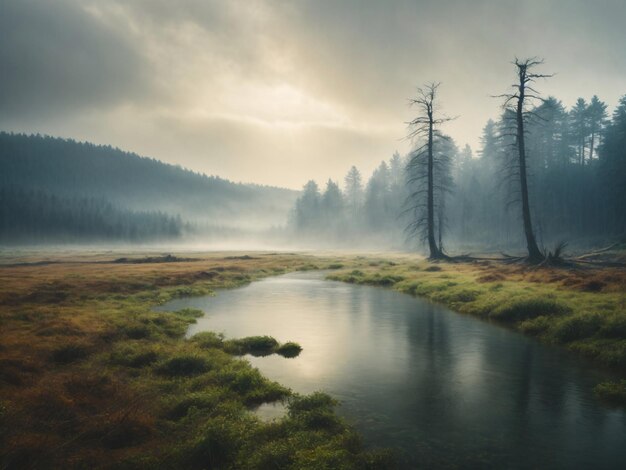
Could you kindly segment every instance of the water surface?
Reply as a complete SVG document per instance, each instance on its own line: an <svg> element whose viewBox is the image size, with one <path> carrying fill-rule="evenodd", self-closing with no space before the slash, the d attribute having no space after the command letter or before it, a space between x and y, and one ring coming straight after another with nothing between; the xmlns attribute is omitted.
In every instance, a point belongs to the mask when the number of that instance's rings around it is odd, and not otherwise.
<svg viewBox="0 0 626 470"><path fill-rule="evenodd" d="M604 408L592 395L593 385L612 377L561 349L549 347L499 326L455 313L421 299L380 288L325 281L321 273L297 273L261 280L243 288L219 291L218 296L178 299L162 307L168 311L193 306L207 313L189 328L189 336L205 329L224 333L228 338L267 334L281 341L297 341L305 348L298 358L288 360L279 356L247 357L264 375L304 394L321 389L341 401L339 412L364 435L368 444L395 447L406 467L495 468L619 468L626 462L626 412ZM280 411L268 406L269 413Z"/></svg>

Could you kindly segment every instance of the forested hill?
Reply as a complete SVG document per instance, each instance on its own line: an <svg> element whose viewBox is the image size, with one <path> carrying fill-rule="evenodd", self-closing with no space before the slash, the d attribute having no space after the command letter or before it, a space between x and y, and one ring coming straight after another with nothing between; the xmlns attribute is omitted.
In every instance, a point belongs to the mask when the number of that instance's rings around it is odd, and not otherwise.
<svg viewBox="0 0 626 470"><path fill-rule="evenodd" d="M277 188L233 183L218 177L201 174L107 146L101 146L45 136L2 133L0 135L0 189L15 191L33 191L67 200L103 200L121 210L140 212L152 211L174 216L180 216L185 221L203 226L249 228L266 228L284 223L288 212L297 197L297 191Z"/></svg>

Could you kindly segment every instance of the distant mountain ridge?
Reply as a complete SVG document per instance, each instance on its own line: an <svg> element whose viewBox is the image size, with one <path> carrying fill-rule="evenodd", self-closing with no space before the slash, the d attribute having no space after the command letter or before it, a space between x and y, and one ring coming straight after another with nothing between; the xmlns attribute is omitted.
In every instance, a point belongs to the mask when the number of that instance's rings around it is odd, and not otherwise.
<svg viewBox="0 0 626 470"><path fill-rule="evenodd" d="M0 188L39 191L62 198L97 198L102 199L124 210L160 212L169 216L180 216L184 221L206 226L235 227L243 229L266 228L284 224L290 209L298 195L297 191L287 189L232 182L218 177L201 174L151 158L144 157L115 148L48 136L17 134L0 132Z"/></svg>

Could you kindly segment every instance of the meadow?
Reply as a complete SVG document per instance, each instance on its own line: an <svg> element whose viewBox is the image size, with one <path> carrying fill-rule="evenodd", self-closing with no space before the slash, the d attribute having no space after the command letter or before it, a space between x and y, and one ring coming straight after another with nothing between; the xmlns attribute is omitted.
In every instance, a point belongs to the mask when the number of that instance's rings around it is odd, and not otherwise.
<svg viewBox="0 0 626 470"><path fill-rule="evenodd" d="M16 260L0 268L0 433L3 468L347 468L379 468L390 465L388 453L365 451L358 434L334 413L335 400L320 392L305 397L266 379L238 355L282 353L288 361L300 351L297 343L262 337L226 340L218 334L205 333L188 340L183 336L188 326L201 312L188 309L170 313L153 313L152 308L175 297L212 294L215 289L237 287L266 276L312 267L310 257L290 255L229 256L217 254L196 259L156 258L144 262L94 255L57 257L57 262L48 262L38 257ZM253 412L258 404L285 401L289 410L283 419L264 423ZM323 265L326 260L316 257L315 262Z"/></svg>
<svg viewBox="0 0 626 470"><path fill-rule="evenodd" d="M186 338L185 331L202 312L192 309L156 313L153 308L179 296L213 295L217 289L239 287L261 278L299 270L326 269L331 280L385 287L441 303L458 312L505 325L538 340L564 347L601 367L613 368L626 378L626 274L622 268L533 268L490 261L467 263L432 263L411 254L357 254L191 253L163 256L75 253L2 255L0 270L0 436L3 468L249 468L338 469L391 468L394 460L388 451L367 449L356 431L335 413L335 401L321 391L304 397L264 377L241 356L279 354L290 360L303 349L296 338L270 338L260 331L256 337L228 339L213 331ZM597 395L616 407L624 402L626 381L598 384ZM283 401L289 410L282 419L262 421L253 411L259 404Z"/></svg>

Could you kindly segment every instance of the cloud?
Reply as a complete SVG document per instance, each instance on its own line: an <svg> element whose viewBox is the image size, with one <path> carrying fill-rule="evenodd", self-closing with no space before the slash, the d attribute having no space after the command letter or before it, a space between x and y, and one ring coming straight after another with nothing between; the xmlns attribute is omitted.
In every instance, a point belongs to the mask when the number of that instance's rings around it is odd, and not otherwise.
<svg viewBox="0 0 626 470"><path fill-rule="evenodd" d="M33 118L39 120L46 117L58 119L65 113L78 112L86 108L101 107L107 108L129 100L138 100L145 96L151 84L146 75L147 64L139 49L124 31L117 30L101 23L75 2L64 0L52 2L32 0L9 0L1 2L0 11L0 107L2 111L0 122Z"/></svg>
<svg viewBox="0 0 626 470"><path fill-rule="evenodd" d="M366 174L396 149L407 151L408 143L402 141L411 112L406 101L425 81L442 81L441 98L446 114L461 116L445 129L461 144L468 142L476 148L484 121L499 114L499 103L489 95L505 92L513 77L510 62L515 55L537 55L547 58L545 70L559 74L539 86L547 94L554 94L569 105L578 97L596 93L612 105L623 92L623 78L626 73L625 30L621 22L626 12L626 4L617 0L606 0L601 6L580 0L526 1L502 0L448 1L308 0L190 0L175 2L164 0L5 0L0 8L0 125L9 130L47 132L115 145L199 170L233 179L298 187L308 179L340 178L352 164L360 165Z"/></svg>

